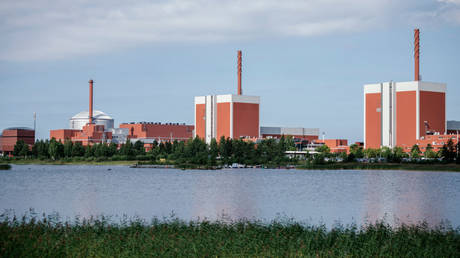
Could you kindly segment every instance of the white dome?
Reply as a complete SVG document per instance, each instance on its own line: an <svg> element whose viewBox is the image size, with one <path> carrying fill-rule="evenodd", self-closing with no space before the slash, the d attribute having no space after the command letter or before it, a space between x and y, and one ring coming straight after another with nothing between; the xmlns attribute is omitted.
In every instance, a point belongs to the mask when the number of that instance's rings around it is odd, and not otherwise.
<svg viewBox="0 0 460 258"><path fill-rule="evenodd" d="M94 110L93 113L93 123L97 124L98 125L104 125L106 131L107 130L113 128L114 128L114 119L110 116L102 111ZM89 112L87 111L83 111L73 116L70 120L70 128L72 129L76 129L81 130L85 124L86 125L89 121Z"/></svg>
<svg viewBox="0 0 460 258"><path fill-rule="evenodd" d="M107 114L103 112L98 110L94 110L93 113L93 119L97 119L108 120L113 119L112 117ZM73 119L88 119L89 117L89 112L87 111L83 111L70 118Z"/></svg>

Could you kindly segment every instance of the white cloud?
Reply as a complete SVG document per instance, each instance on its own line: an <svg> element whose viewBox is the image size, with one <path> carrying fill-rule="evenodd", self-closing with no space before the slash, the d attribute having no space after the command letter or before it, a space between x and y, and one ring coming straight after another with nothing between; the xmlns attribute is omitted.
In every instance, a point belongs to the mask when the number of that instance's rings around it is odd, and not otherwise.
<svg viewBox="0 0 460 258"><path fill-rule="evenodd" d="M2 36L0 43L0 60L32 60L57 59L116 50L121 48L140 46L147 44L171 42L206 42L299 36L314 36L339 32L348 33L385 25L394 22L394 14L400 12L410 12L414 9L422 15L411 17L430 16L434 19L440 14L418 8L418 1L412 0L403 4L388 0L248 0L185 0L135 1L107 0L100 1L80 0L67 1L47 0L38 1L4 0L0 6L0 32ZM459 2L460 0L441 0L436 5L451 5ZM450 8L449 19L455 21L457 16ZM424 11L430 13L425 16Z"/></svg>

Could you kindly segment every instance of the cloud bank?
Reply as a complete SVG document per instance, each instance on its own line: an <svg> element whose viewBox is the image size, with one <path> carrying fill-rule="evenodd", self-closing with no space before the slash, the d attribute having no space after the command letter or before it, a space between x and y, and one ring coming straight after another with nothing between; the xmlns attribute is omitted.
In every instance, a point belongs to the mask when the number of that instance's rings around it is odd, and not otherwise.
<svg viewBox="0 0 460 258"><path fill-rule="evenodd" d="M21 61L62 59L151 44L177 42L213 42L251 40L290 37L308 37L338 33L350 33L368 30L372 28L407 22L414 25L426 22L460 24L460 0L440 0L436 1L420 0L395 1L387 0L215 0L186 0L132 1L110 0L95 1L87 0L60 1L54 0L29 1L17 0L3 0L0 6L0 32L2 36L0 43L0 60Z"/></svg>

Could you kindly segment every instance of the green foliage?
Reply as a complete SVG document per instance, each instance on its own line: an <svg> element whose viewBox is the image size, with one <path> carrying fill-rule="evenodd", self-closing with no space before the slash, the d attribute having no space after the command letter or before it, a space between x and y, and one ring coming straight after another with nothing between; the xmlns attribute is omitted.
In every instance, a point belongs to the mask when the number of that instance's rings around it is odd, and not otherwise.
<svg viewBox="0 0 460 258"><path fill-rule="evenodd" d="M20 154L22 150L24 145L26 145L24 141L22 140L18 140L14 146L13 153L14 156L21 156Z"/></svg>
<svg viewBox="0 0 460 258"><path fill-rule="evenodd" d="M76 220L72 222L61 222L52 217L45 217L41 219L24 217L20 219L14 218L0 222L0 257L7 257L178 257L385 257L457 257L460 244L460 231L447 226L430 227L424 223L416 225L393 227L382 221L360 227L353 225L348 226L336 225L331 230L322 225L315 226L293 222L274 221L270 223L262 223L257 221L217 222L186 222L174 219L160 221L155 219L150 223L140 220L123 220L119 223L113 223L105 218Z"/></svg>
<svg viewBox="0 0 460 258"><path fill-rule="evenodd" d="M416 144L414 144L411 149L411 158L416 158L416 159L420 157L421 152L419 146Z"/></svg>
<svg viewBox="0 0 460 258"><path fill-rule="evenodd" d="M326 145L325 144L321 146L316 148L315 151L319 152L323 154L329 154L330 152L330 148Z"/></svg>
<svg viewBox="0 0 460 258"><path fill-rule="evenodd" d="M49 145L48 150L49 156L54 160L58 159L64 156L64 146L59 140L59 142L52 138Z"/></svg>

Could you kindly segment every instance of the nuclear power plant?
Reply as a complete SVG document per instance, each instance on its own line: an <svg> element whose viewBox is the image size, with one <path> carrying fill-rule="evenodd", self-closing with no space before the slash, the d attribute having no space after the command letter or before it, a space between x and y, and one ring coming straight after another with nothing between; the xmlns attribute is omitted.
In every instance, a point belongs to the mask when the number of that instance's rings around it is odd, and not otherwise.
<svg viewBox="0 0 460 258"><path fill-rule="evenodd" d="M342 139L319 139L320 129L316 127L310 128L299 127L293 128L281 126L261 126L261 96L243 95L243 52L238 50L236 63L237 85L236 94L216 95L212 94L194 97L194 125L172 122L124 122L115 127L115 121L111 116L101 111L93 109L94 81L89 79L89 109L78 113L70 118L69 129L50 130L50 137L62 142L68 140L88 145L99 143L111 143L122 144L129 140L143 142L147 150L154 142L177 141L185 141L196 136L210 143L213 138L218 140L222 137L234 139L242 139L256 142L261 139L291 136L299 147L310 144L314 146L324 144L330 147L332 152L349 152L348 140ZM408 152L414 144L419 145L422 152L430 144L436 152L449 140L457 142L460 129L460 121L446 121L446 103L447 85L443 83L423 81L420 72L420 30L414 29L414 80L403 82L390 81L363 85L364 123L364 143L356 143L364 148L401 147ZM9 137L11 129L7 129L0 138L0 152L11 151L12 146Z"/></svg>
<svg viewBox="0 0 460 258"><path fill-rule="evenodd" d="M407 152L415 144L420 145L422 150L425 149L428 143L436 149L441 147L450 139L458 141L457 137L446 135L448 129L446 119L446 95L447 85L443 83L421 81L420 72L420 33L419 29L414 29L414 80L406 82L386 82L374 84L368 84L364 85L364 148L397 147L403 147Z"/></svg>

